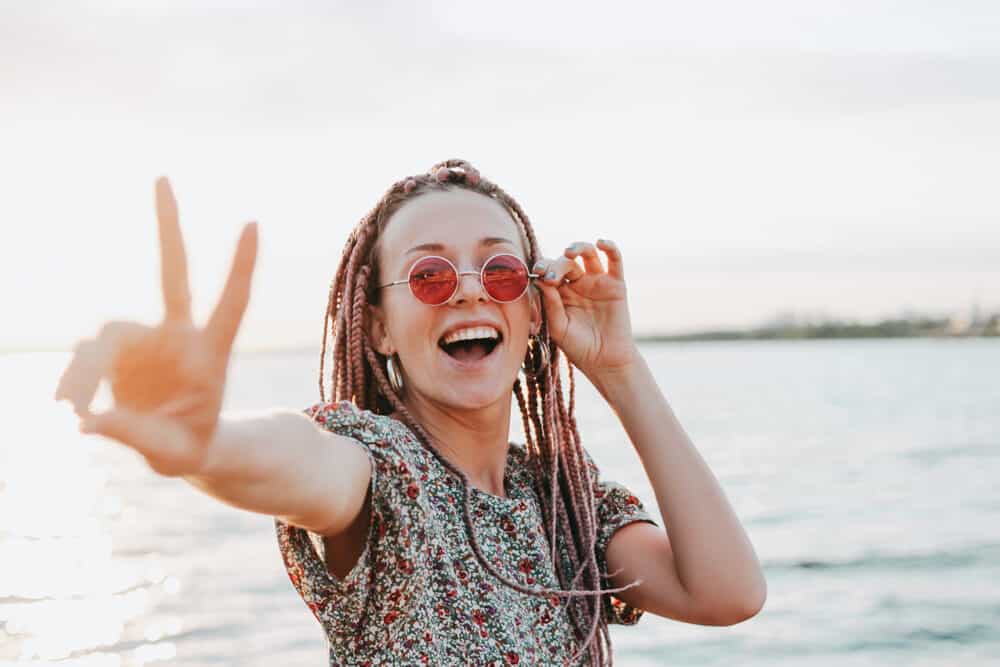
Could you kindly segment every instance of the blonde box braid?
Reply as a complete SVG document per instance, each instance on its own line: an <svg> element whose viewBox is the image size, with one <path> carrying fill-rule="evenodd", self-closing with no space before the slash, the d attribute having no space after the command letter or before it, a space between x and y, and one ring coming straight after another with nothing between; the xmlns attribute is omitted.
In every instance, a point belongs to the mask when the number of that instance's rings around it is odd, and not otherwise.
<svg viewBox="0 0 1000 667"><path fill-rule="evenodd" d="M498 186L486 179L466 160L452 159L434 165L429 172L395 182L350 234L330 289L324 321L319 383L321 401L326 401L323 378L329 327L333 323L333 368L331 380L334 401L349 400L362 409L385 415L395 411L417 436L424 447L461 480L464 490L464 524L477 561L493 576L507 586L527 595L568 598L567 611L581 648L566 662L571 665L590 647L590 665L612 665L610 634L603 613L601 596L637 586L640 580L618 588L601 589L601 574L596 560L597 518L589 469L575 420L575 388L573 366L567 362L570 400L566 404L559 370L560 350L552 345L544 315L538 342L551 350L550 364L515 381L513 389L522 417L527 457L543 512L543 522L561 589L529 588L502 575L484 556L475 535L470 511L471 489L466 475L437 451L428 433L411 414L391 386L385 372L385 358L369 345L366 326L367 306L379 304L379 250L381 234L390 218L405 202L426 192L465 188L498 200L517 222L529 248L529 267L541 257L531 223L517 202ZM524 363L529 370L538 368L542 352L530 344ZM562 543L568 555L569 573L557 560L557 543Z"/></svg>

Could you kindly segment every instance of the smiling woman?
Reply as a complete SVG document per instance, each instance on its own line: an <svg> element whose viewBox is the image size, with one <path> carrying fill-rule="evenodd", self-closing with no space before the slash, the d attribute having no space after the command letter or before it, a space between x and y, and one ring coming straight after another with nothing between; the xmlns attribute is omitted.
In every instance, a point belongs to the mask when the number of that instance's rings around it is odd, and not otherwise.
<svg viewBox="0 0 1000 667"><path fill-rule="evenodd" d="M437 164L426 174L397 181L351 234L331 290L326 322L334 324L333 404L312 406L309 412L331 431L351 437L349 404L390 419L372 418L371 429L385 433L376 452L390 459L373 458L369 494L353 527L304 536L286 523L277 522L286 562L293 573L338 574L329 567L333 560L349 580L375 562L407 562L426 583L416 600L399 600L412 586L385 575L378 617L398 619L389 632L342 624L339 611L318 615L331 636L361 635L351 643L353 652L396 646L394 638L420 633L425 615L447 604L448 618L433 634L463 648L454 656L406 646L393 656L401 662L426 658L436 664L463 656L486 662L513 654L546 661L577 649L599 665L609 656L606 621L635 623L643 611L612 600L607 585L600 531L640 520L656 524L638 502L613 504L634 496L623 488L598 484L595 465L582 447L574 425L572 392L567 406L558 367L560 353L546 327L541 292L528 265L544 265L529 220L517 202L462 160ZM522 594L497 593L490 624L489 641L471 641L466 622L481 605L482 586L495 587ZM476 585L452 588L446 572L426 573L427 555L439 552L447 563L466 554L474 559L462 566ZM379 483L398 483L379 471L419 470L400 506ZM398 539L369 541L372 533L402 529L411 524L424 549L398 552ZM548 628L549 610L526 636L513 620L538 616L531 600L557 601L557 621ZM523 449L508 441L513 396L520 404L527 442ZM505 522L519 538L484 543L478 534L491 519ZM579 266L566 258L551 266L550 284L566 285L579 274ZM332 609L313 596L300 575L292 579L313 609ZM406 521L408 496L428 500L430 507L412 507L413 521ZM519 511L495 507L502 515L489 517L489 504L510 503L517 496ZM369 600L367 586L354 586L353 592ZM389 422L406 425L402 439ZM322 374L325 346L321 356L321 400L325 400ZM533 576L518 576L517 563Z"/></svg>
<svg viewBox="0 0 1000 667"><path fill-rule="evenodd" d="M306 408L238 418L219 415L232 345L249 299L257 242L256 224L245 227L222 295L204 329L192 324L186 260L173 194L165 178L156 183L165 318L156 328L132 322L107 322L95 339L80 341L55 395L73 402L84 432L104 435L135 448L159 474L180 477L228 505L274 517L279 549L292 584L325 629L331 665L611 664L610 623L634 625L646 611L680 620L719 626L754 616L764 602L765 586L754 551L717 483L674 416L632 339L621 253L611 241L571 244L559 258L542 257L530 221L516 201L463 160L448 160L421 174L395 182L349 237L332 283L325 315L319 374L319 400ZM583 444L575 422L574 368L584 373L614 410L641 460L671 532L669 537L629 489L603 477ZM89 407L102 376L110 381L115 408L97 415ZM525 443L509 442L513 402L520 411ZM328 339L332 341L333 371L324 378Z"/></svg>

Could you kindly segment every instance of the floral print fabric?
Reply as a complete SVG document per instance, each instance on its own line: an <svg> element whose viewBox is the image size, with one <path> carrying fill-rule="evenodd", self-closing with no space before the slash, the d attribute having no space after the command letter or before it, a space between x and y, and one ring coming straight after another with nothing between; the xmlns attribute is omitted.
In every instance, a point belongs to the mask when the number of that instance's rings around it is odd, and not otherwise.
<svg viewBox="0 0 1000 667"><path fill-rule="evenodd" d="M367 543L355 566L341 579L326 568L322 536L275 519L279 547L290 581L321 624L329 642L329 666L562 664L577 648L563 598L526 595L506 587L479 564L467 538L462 513L462 482L425 449L405 424L343 402L315 404L303 412L327 430L353 438L365 448L372 466L370 523ZM472 488L471 513L482 553L504 575L525 585L560 588L542 526L542 514L522 445L510 443L505 476L505 498ZM607 573L605 553L613 532L635 520L657 524L631 492L619 483L599 479L597 468L588 454L599 522L596 552L601 573ZM601 600L608 623L635 625L644 612L606 593Z"/></svg>

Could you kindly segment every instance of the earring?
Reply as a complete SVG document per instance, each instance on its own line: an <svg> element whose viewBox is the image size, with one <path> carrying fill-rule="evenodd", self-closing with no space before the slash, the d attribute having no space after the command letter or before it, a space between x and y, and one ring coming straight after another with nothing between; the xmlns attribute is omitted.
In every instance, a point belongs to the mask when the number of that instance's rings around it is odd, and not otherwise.
<svg viewBox="0 0 1000 667"><path fill-rule="evenodd" d="M393 361L394 355L389 355L386 360L386 371L391 388L397 393L401 393L403 386L403 378Z"/></svg>
<svg viewBox="0 0 1000 667"><path fill-rule="evenodd" d="M533 334L530 338L529 348L522 366L522 370L526 376L534 377L540 374L550 362L550 355L549 346L543 343L540 336ZM536 361L529 366L529 359L540 357L540 361ZM539 351L532 355L531 347Z"/></svg>

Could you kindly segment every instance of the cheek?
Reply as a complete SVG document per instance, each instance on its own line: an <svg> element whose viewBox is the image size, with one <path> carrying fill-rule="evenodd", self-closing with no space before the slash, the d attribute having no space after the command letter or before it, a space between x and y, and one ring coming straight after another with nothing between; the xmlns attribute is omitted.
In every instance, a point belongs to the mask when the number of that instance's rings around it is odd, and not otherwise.
<svg viewBox="0 0 1000 667"><path fill-rule="evenodd" d="M509 333L510 338L509 342L512 350L518 350L526 348L527 342L530 335L531 311L529 302L525 301L520 307L512 311L508 320L511 329Z"/></svg>
<svg viewBox="0 0 1000 667"><path fill-rule="evenodd" d="M394 299L392 303L386 303L386 309L389 334L396 348L416 351L425 346L433 324L433 313L430 308L421 304L414 304L412 299L408 293L406 300Z"/></svg>

